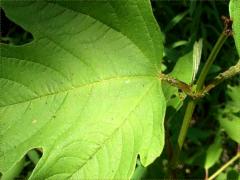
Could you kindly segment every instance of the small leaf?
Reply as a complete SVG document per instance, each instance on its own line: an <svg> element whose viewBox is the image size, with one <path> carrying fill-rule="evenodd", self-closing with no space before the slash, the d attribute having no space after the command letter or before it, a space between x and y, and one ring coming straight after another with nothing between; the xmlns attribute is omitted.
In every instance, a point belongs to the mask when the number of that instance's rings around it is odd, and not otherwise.
<svg viewBox="0 0 240 180"><path fill-rule="evenodd" d="M235 169L231 169L233 170L229 170L227 173L227 180L240 180L240 176L239 172Z"/></svg>
<svg viewBox="0 0 240 180"><path fill-rule="evenodd" d="M189 12L188 10L186 11L185 11L177 15L169 22L164 31L167 32L169 31L181 21Z"/></svg>
<svg viewBox="0 0 240 180"><path fill-rule="evenodd" d="M216 178L216 180L227 180L227 173L223 172L221 172Z"/></svg>
<svg viewBox="0 0 240 180"><path fill-rule="evenodd" d="M198 70L200 63L202 53L202 49L203 41L201 38L200 40L195 42L194 44L193 51L193 68L192 83L195 80Z"/></svg>
<svg viewBox="0 0 240 180"><path fill-rule="evenodd" d="M198 71L199 66L202 52L202 39L199 39L201 40L195 42L193 48L193 50L183 56L179 58L174 68L170 74L171 75L179 80L180 80L188 84L192 83L194 80Z"/></svg>
<svg viewBox="0 0 240 180"><path fill-rule="evenodd" d="M207 149L206 158L204 166L205 169L209 169L211 167L218 161L222 151L221 140L220 131L216 136L214 143Z"/></svg>
<svg viewBox="0 0 240 180"><path fill-rule="evenodd" d="M230 167L229 167L222 172L216 177L216 180L240 180L240 178L239 171L237 169Z"/></svg>
<svg viewBox="0 0 240 180"><path fill-rule="evenodd" d="M231 100L227 102L225 108L219 112L218 117L218 119L222 128L224 129L229 136L231 138L235 141L239 143L240 143L240 106L239 102L240 96L240 86L235 86L233 87L229 86L227 92L227 93L231 98Z"/></svg>
<svg viewBox="0 0 240 180"><path fill-rule="evenodd" d="M230 96L231 100L228 104L230 107L231 105L231 109L234 111L232 112L240 112L240 92L239 94L240 90L240 86L228 86L227 94Z"/></svg>
<svg viewBox="0 0 240 180"><path fill-rule="evenodd" d="M239 143L240 143L240 118L234 115L232 115L231 118L231 120L227 119L228 118L223 118L219 120L222 128L224 129L229 136L230 138ZM228 117L230 117L229 115Z"/></svg>
<svg viewBox="0 0 240 180"><path fill-rule="evenodd" d="M170 74L172 76L178 79L179 80L183 81L188 84L190 84L192 80L193 70L193 53L192 51L179 58L174 68Z"/></svg>

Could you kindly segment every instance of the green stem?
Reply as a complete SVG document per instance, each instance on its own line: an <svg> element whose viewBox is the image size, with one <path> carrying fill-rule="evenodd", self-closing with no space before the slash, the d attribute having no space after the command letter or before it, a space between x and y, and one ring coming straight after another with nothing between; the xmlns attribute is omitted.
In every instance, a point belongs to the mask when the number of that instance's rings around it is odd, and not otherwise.
<svg viewBox="0 0 240 180"><path fill-rule="evenodd" d="M170 85L175 87L181 90L185 93L190 96L192 96L192 93L191 86L182 81L179 80L173 77L172 77L169 75L161 73L159 76L161 80L166 82L170 84Z"/></svg>
<svg viewBox="0 0 240 180"><path fill-rule="evenodd" d="M224 170L235 161L239 158L240 158L240 153L237 153L236 155L225 164L212 175L208 178L208 180L212 180L216 177Z"/></svg>
<svg viewBox="0 0 240 180"><path fill-rule="evenodd" d="M225 80L226 80L236 75L240 74L240 58L238 62L236 65L235 65L231 67L227 70L225 72L221 73L216 77L215 77L213 81L204 88L202 93L205 94L209 92L210 90L214 88Z"/></svg>
<svg viewBox="0 0 240 180"><path fill-rule="evenodd" d="M196 92L191 85L186 84L186 83L179 80L175 78L165 74L161 74L159 75L160 79L179 89L189 96L193 99L198 99L202 98L211 90L224 81L230 78L239 74L240 74L240 58L238 62L236 65L232 66L227 70L226 71L221 73L213 79L210 83L200 90Z"/></svg>
<svg viewBox="0 0 240 180"><path fill-rule="evenodd" d="M196 105L196 101L191 99L190 99L187 105L186 111L184 117L183 121L179 135L178 140L178 146L180 151L181 151L186 135L192 116L194 110Z"/></svg>
<svg viewBox="0 0 240 180"><path fill-rule="evenodd" d="M196 90L198 91L202 89L204 82L209 71L211 66L212 66L213 63L222 46L226 40L228 36L226 35L224 31L223 31L217 41L206 62L202 70L201 71L199 78L196 84L197 84Z"/></svg>
<svg viewBox="0 0 240 180"><path fill-rule="evenodd" d="M29 158L29 159L34 163L35 167L40 159L40 156L39 155L35 149L31 149L33 150L30 150L27 154Z"/></svg>
<svg viewBox="0 0 240 180"><path fill-rule="evenodd" d="M205 169L205 180L208 180L208 169Z"/></svg>
<svg viewBox="0 0 240 180"><path fill-rule="evenodd" d="M182 125L178 138L178 147L174 158L173 156L173 160L172 165L176 167L179 157L187 132L192 116L193 113L197 102L196 100L190 99L187 105L186 111L184 117ZM196 87L197 92L201 90L207 75L210 68L216 58L217 55L225 41L226 41L227 37L224 32L223 32L218 39L215 45L208 58L206 63L201 71L199 78L197 82Z"/></svg>
<svg viewBox="0 0 240 180"><path fill-rule="evenodd" d="M173 159L172 157L170 165L172 169L171 172L172 179L176 179L176 177L172 175L176 174L175 169L177 167L178 163L179 156L186 136L186 133L188 129L191 119L192 115L196 105L196 101L192 99L189 99L189 101L187 105L186 110L183 121L180 132L178 138L178 144L173 155Z"/></svg>

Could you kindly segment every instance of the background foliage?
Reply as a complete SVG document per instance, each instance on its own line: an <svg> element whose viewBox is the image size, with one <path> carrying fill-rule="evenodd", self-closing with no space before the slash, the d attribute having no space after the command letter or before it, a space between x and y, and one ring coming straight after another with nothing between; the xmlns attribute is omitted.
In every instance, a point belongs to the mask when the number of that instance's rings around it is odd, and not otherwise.
<svg viewBox="0 0 240 180"><path fill-rule="evenodd" d="M209 175L214 172L236 154L238 144L228 136L223 130L220 124L222 118L229 120L234 120L228 117L234 115L236 124L239 119L240 105L234 104L238 102L240 77L236 76L230 80L221 84L220 86L210 92L210 94L199 102L193 116L181 158L184 163L179 167L178 176L184 178L189 178L204 177L204 167L209 168ZM152 1L155 16L165 36L165 52L164 63L166 66L165 72L171 72L175 64L183 57L191 51L193 44L201 38L203 41L203 45L201 62L200 67L204 64L214 44L221 33L224 27L221 16L225 16L229 17L229 0L223 1ZM227 69L238 61L238 54L235 47L234 40L231 36L223 46L207 77L207 82L221 72ZM163 173L168 173L167 169L169 153L171 157L171 152L168 152L168 143L164 152L159 159L144 172L146 178L161 178ZM176 137L174 136L179 129L184 111L184 106L176 113L174 118L170 117L175 110L169 105L166 118L166 127L169 128L169 135L176 144ZM219 176L219 180L227 178L227 171L229 178L238 179L239 165L235 164ZM231 132L235 132L239 138L239 126L232 125ZM231 113L234 106L236 108L235 114ZM187 58L184 62L186 66ZM162 174L159 172L161 167ZM234 126L236 129L232 129Z"/></svg>

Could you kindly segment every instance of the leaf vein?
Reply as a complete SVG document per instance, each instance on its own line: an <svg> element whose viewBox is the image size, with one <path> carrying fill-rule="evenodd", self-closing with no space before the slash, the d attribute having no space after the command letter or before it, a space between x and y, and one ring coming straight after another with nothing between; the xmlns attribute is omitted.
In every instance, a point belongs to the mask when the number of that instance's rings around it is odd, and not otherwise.
<svg viewBox="0 0 240 180"><path fill-rule="evenodd" d="M84 84L78 85L80 86L75 86L64 90L58 91L51 93L46 94L36 97L28 99L24 101L20 101L18 102L5 105L0 105L0 107L4 107L8 106L17 105L23 103L30 102L28 101L36 100L41 98L58 94L70 91L73 91L77 89L82 88L89 86L95 85L103 83L108 83L110 81L115 81L120 80L120 81L125 79L134 78L138 79L139 78L150 78L158 80L156 76L144 75L131 75L127 76L120 76L112 77L104 79L98 80L100 81L95 81Z"/></svg>

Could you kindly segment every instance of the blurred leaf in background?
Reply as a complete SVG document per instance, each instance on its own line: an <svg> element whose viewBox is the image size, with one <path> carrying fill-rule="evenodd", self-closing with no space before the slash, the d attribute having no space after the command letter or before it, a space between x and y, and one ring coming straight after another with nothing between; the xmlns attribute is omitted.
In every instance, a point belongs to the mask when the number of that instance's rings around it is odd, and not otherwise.
<svg viewBox="0 0 240 180"><path fill-rule="evenodd" d="M222 109L219 109L217 116L218 119L222 128L224 129L231 139L232 139L238 143L240 143L240 86L229 86L227 90L227 94L229 95L230 99L225 105L226 106Z"/></svg>

